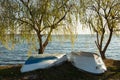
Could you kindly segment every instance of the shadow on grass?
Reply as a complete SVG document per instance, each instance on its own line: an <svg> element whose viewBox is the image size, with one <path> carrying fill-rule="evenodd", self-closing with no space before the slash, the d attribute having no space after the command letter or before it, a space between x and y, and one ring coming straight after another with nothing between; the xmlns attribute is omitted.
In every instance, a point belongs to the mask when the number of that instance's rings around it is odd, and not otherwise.
<svg viewBox="0 0 120 80"><path fill-rule="evenodd" d="M5 80L109 80L110 78L116 79L116 75L119 80L120 76L119 78L120 75L120 72L116 72L114 71L118 71L118 67L117 69L113 69L108 67L108 71L105 73L100 75L96 75L84 72L81 71L76 68L69 62L66 62L60 65L45 69L41 70L31 71L32 72L21 73L20 70L21 66L13 67L4 69L0 69L0 80L4 79ZM116 62L115 64L117 64ZM114 74L114 78L113 77Z"/></svg>
<svg viewBox="0 0 120 80"><path fill-rule="evenodd" d="M5 79L14 79L19 80L17 79L28 80L30 79L33 80L31 79L35 80L33 79L37 80L41 79L42 80L90 80L88 79L96 80L97 75L95 78L95 75L84 72L79 71L78 69L74 67L71 63L67 62L66 62L62 64L58 66L57 66L42 70L38 70L24 73L21 73L20 70L21 66L13 67L5 69L0 70L0 76L1 76L0 78Z"/></svg>
<svg viewBox="0 0 120 80"><path fill-rule="evenodd" d="M114 77L114 80L118 80L120 78L115 75L119 74L118 72L114 72L108 75L105 78L103 78L103 80L111 80ZM115 79L115 78L117 78ZM114 76L115 76L115 77Z"/></svg>
<svg viewBox="0 0 120 80"><path fill-rule="evenodd" d="M118 66L120 66L120 61L114 61L113 65Z"/></svg>

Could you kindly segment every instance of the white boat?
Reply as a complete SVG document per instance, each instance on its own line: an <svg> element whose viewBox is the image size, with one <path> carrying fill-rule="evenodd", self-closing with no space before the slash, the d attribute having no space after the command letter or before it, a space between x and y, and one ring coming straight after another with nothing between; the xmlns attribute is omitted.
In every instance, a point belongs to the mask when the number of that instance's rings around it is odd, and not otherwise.
<svg viewBox="0 0 120 80"><path fill-rule="evenodd" d="M51 54L45 53L47 54L40 54L32 56L29 57L26 61L24 65L22 66L21 71L22 72L27 72L35 70L40 69L48 68L53 66L58 65L63 62L67 60L66 54L59 53Z"/></svg>
<svg viewBox="0 0 120 80"><path fill-rule="evenodd" d="M107 69L104 63L101 58L101 56L99 56L99 55L95 53L85 52L71 52L69 56L69 60L71 61L74 66L81 70L91 73L95 74L99 74L104 73Z"/></svg>

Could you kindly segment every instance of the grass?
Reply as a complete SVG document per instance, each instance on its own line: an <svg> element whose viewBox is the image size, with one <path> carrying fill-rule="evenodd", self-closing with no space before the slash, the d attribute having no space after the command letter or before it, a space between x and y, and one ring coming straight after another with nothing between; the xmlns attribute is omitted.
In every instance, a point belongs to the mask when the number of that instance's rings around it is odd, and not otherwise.
<svg viewBox="0 0 120 80"><path fill-rule="evenodd" d="M83 72L74 67L71 63L67 62L64 63L58 66L53 67L46 69L33 71L25 73L21 73L20 71L21 65L15 66L4 66L2 67L1 65L0 70L0 80L120 80L120 61L108 59L106 60L104 60L104 61L106 65L108 70L104 74L98 75L91 74L89 73Z"/></svg>

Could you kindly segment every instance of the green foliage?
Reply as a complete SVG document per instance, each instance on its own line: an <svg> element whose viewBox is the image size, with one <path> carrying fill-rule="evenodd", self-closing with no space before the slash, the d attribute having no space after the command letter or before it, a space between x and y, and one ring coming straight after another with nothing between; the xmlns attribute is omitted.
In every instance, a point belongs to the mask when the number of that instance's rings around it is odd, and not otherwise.
<svg viewBox="0 0 120 80"><path fill-rule="evenodd" d="M29 42L33 43L34 41L31 36L33 35L31 34L37 34L38 39L37 39L40 45L40 48L42 48L46 47L48 41L50 41L52 32L53 33L56 34L57 31L59 31L59 33L65 33L73 35L73 34L75 30L72 30L77 26L75 26L77 18L78 8L79 4L74 0L75 1L71 0L1 0L0 3L0 9L1 7L0 14L0 35L0 41L4 44L8 44L10 40L11 42L12 40L12 44L17 44L15 43L20 41L22 40L17 40L16 42L15 35L19 33L21 38L18 39L21 39L26 40L29 44ZM7 34L10 34L11 36L8 41L8 37L2 37ZM45 34L46 38L44 42L43 43L42 36L44 36ZM74 41L72 38L70 39L73 41ZM32 40L33 42L30 41Z"/></svg>
<svg viewBox="0 0 120 80"><path fill-rule="evenodd" d="M92 31L93 31L97 30L99 34L100 33L101 35L102 29L103 28L104 28L107 30L105 30L107 34L108 30L107 29L112 29L110 28L119 29L120 27L118 25L120 21L120 0L101 0L103 1L99 0L84 0L83 3L84 1L84 6L86 7L83 7L87 9L84 10L84 15L86 15L81 17L85 19L80 20L85 23L83 24L88 24L91 29L92 27Z"/></svg>
<svg viewBox="0 0 120 80"><path fill-rule="evenodd" d="M91 30L92 31L96 33L96 40L95 42L98 49L103 59L103 55L105 59L105 53L108 46L112 38L113 32L114 32L119 29L120 29L119 22L120 24L120 0L81 0L81 1L84 5L85 7L82 8L85 9L83 12L85 16L79 16L83 18L81 18L82 23L86 24L85 25L87 24ZM106 39L105 43L103 43L105 35L106 32L109 36L107 40ZM102 45L105 44L104 46Z"/></svg>

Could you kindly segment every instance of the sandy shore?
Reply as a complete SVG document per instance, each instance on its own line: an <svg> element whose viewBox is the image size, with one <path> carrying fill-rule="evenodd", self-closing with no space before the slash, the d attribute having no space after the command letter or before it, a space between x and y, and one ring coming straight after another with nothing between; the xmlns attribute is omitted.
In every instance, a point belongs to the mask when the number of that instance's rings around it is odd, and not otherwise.
<svg viewBox="0 0 120 80"><path fill-rule="evenodd" d="M73 67L71 63L67 62L66 62L61 65L46 69L42 70L38 70L30 72L25 73L21 73L20 71L21 65L15 66L14 65L8 66L0 66L0 80L120 80L120 61L116 60L112 60L110 59L108 60L104 60L105 63L107 67L108 71L103 74L99 75L96 75L80 71L76 68L74 66Z"/></svg>

